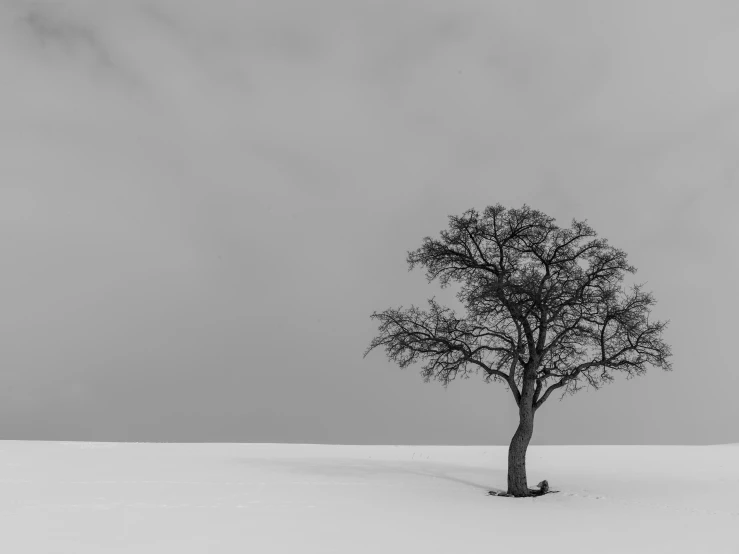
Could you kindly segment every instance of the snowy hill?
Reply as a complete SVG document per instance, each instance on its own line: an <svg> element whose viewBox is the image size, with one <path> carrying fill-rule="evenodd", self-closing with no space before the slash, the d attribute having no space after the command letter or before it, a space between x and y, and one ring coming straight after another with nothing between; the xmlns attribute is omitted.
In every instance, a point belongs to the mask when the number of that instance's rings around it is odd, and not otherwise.
<svg viewBox="0 0 739 554"><path fill-rule="evenodd" d="M68 552L77 554L107 552L163 553L241 552L370 553L530 552L739 553L739 450L717 446L533 446L529 452L529 480L532 484L546 478L558 493L528 500L487 496L488 489L505 487L506 447L288 445L284 444L171 444L2 441L0 445L0 520L5 551L16 553Z"/></svg>

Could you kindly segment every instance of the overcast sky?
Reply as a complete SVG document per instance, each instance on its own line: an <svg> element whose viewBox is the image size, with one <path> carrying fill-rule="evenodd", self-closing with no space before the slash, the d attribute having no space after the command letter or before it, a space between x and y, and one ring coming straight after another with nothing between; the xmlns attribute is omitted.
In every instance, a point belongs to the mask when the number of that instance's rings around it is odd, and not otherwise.
<svg viewBox="0 0 739 554"><path fill-rule="evenodd" d="M739 375L734 351L737 333L737 207L739 179L739 4L731 1L394 1L80 0L61 1L1 0L0 5L0 353L0 439L432 444L507 444L517 425L516 404L503 386L472 378L443 387L422 382L419 366L401 371L376 350L364 360L361 355L376 331L370 312L444 296L417 271L408 272L404 254L445 227L448 215L497 203L512 207L528 204L567 223L584 218L613 245L624 249L659 302L654 316L672 321L665 338L673 345L673 373L660 372L546 403L538 413L533 444L739 442Z"/></svg>

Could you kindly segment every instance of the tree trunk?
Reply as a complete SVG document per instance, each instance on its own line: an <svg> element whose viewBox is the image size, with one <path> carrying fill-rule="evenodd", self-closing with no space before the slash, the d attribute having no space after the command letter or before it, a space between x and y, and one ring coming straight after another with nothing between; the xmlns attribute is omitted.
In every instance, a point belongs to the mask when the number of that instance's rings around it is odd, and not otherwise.
<svg viewBox="0 0 739 554"><path fill-rule="evenodd" d="M521 397L519 408L519 415L520 419L518 427L510 443L508 454L508 494L517 497L532 496L527 484L526 465L526 454L528 446L533 434L534 421L533 394L524 393ZM531 388L524 385L524 389Z"/></svg>

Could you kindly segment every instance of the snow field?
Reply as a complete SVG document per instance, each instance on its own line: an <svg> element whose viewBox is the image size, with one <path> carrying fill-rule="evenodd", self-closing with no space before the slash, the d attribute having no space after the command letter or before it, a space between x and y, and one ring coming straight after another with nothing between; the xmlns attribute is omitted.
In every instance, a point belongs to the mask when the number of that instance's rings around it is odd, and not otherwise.
<svg viewBox="0 0 739 554"><path fill-rule="evenodd" d="M287 444L170 444L1 441L0 446L0 539L6 552L22 553L151 552L292 552L490 552L498 549L514 552L664 552L739 553L739 446L531 446L528 458L529 484L546 478L558 493L531 499L498 498L487 495L487 490L505 488L506 447L293 445Z"/></svg>

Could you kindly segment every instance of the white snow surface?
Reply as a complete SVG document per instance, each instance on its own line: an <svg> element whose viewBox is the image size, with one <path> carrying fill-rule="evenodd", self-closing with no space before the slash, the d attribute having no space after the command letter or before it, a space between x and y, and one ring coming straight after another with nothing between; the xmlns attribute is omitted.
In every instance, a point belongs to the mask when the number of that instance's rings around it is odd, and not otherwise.
<svg viewBox="0 0 739 554"><path fill-rule="evenodd" d="M0 441L0 544L7 553L245 553L470 553L483 552L540 553L739 553L739 445L701 446L531 446L527 460L529 484L547 479L557 494L521 499L489 496L487 491L505 488L506 446L350 446L340 445L119 443Z"/></svg>

